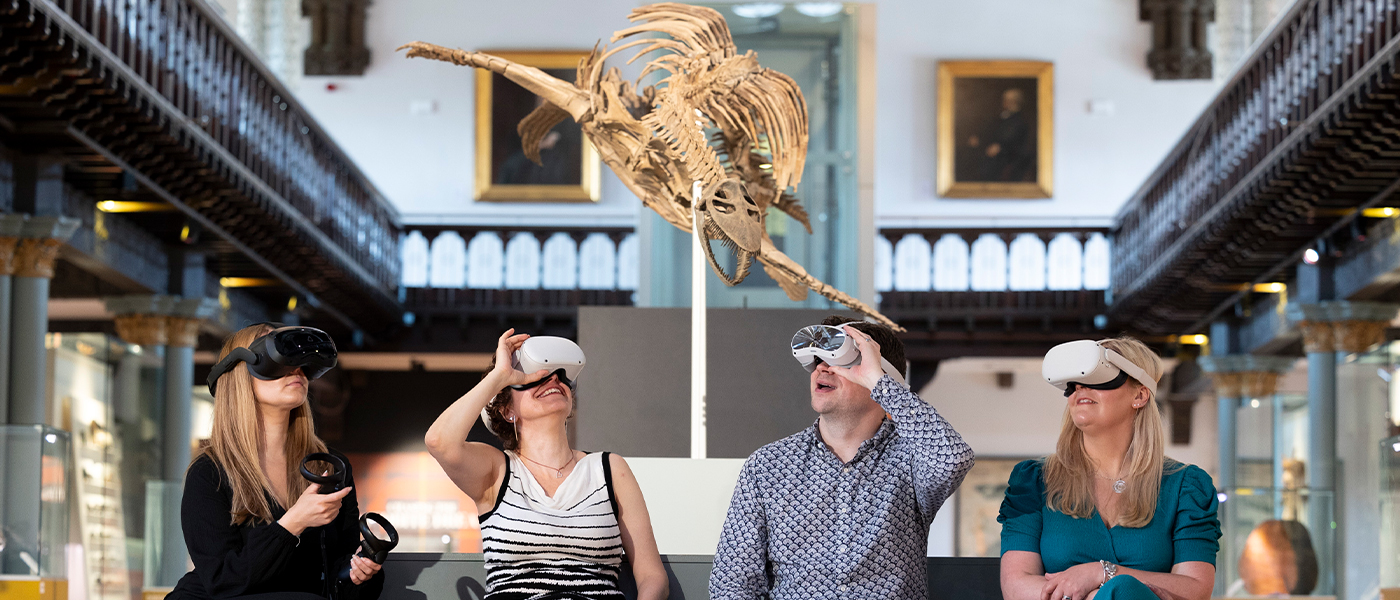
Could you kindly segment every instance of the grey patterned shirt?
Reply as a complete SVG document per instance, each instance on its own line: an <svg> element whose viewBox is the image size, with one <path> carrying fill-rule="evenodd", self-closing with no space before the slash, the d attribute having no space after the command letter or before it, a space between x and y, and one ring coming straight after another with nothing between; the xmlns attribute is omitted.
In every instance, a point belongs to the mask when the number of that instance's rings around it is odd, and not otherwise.
<svg viewBox="0 0 1400 600"><path fill-rule="evenodd" d="M961 482L973 463L973 451L932 407L885 375L872 391L872 396L894 419L886 418L874 436L861 444L851 462L843 464L822 441L816 425L759 449L746 461L741 471L721 536L709 585L712 600L767 598L778 600L855 598L923 600L926 596L926 551L929 528L939 507Z"/></svg>

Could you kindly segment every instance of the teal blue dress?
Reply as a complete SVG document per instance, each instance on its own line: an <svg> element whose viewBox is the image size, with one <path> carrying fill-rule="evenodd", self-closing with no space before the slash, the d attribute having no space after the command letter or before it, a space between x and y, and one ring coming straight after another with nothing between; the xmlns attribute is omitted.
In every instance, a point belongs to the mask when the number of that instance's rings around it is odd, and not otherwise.
<svg viewBox="0 0 1400 600"><path fill-rule="evenodd" d="M1013 469L998 519L1002 525L1001 552L1025 551L1039 553L1046 573L1058 573L1077 565L1104 560L1137 570L1168 573L1176 563L1199 561L1215 564L1221 532L1217 514L1218 502L1211 477L1198 467L1171 462L1163 476L1157 507L1151 521L1143 528L1113 527L1107 529L1097 511L1088 519L1074 518L1047 506L1042 472L1043 460L1026 460ZM1147 586L1131 576L1118 575L1100 590L1095 600L1160 600Z"/></svg>

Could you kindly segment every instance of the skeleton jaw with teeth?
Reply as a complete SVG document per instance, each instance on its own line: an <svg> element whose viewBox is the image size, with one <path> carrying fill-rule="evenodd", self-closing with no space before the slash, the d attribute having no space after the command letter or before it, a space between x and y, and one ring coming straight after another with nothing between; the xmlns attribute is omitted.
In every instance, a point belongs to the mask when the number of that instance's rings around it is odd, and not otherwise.
<svg viewBox="0 0 1400 600"><path fill-rule="evenodd" d="M646 205L679 229L690 232L697 223L702 234L735 255L733 271L724 269L709 243L702 244L711 267L728 286L744 280L756 259L792 300L802 301L811 290L900 331L905 330L873 308L817 279L777 248L767 234L764 221L770 207L785 213L812 231L805 212L788 190L800 183L808 136L807 110L801 91L789 76L761 67L752 51L739 55L724 19L714 9L664 2L634 9L629 20L641 23L615 33L609 42L627 41L610 49L598 48L580 62L576 82L565 82L540 70L486 54L450 49L421 42L408 43L408 55L495 71L539 96L546 102L519 123L525 156L539 162L539 144L552 127L567 116L578 122L600 157ZM645 87L622 79L618 68L604 69L605 60L619 51L641 47L628 63L658 51L637 78L640 82L653 70L666 75L657 84Z"/></svg>

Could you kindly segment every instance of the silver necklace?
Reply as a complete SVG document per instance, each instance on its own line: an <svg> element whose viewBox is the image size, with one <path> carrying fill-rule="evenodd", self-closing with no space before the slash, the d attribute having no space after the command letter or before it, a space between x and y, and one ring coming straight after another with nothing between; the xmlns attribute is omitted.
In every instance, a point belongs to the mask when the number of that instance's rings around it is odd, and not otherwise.
<svg viewBox="0 0 1400 600"><path fill-rule="evenodd" d="M1113 491L1118 494L1123 493L1126 489L1126 481L1122 478L1117 478L1115 481L1114 478L1108 477L1095 472L1096 476L1106 480L1114 480L1113 487Z"/></svg>
<svg viewBox="0 0 1400 600"><path fill-rule="evenodd" d="M521 453L517 452L517 455L530 462L541 467L555 471L555 478L560 479L564 478L563 469L566 468L573 463L576 457L571 449L571 458L565 465L558 467L549 466L529 458Z"/></svg>

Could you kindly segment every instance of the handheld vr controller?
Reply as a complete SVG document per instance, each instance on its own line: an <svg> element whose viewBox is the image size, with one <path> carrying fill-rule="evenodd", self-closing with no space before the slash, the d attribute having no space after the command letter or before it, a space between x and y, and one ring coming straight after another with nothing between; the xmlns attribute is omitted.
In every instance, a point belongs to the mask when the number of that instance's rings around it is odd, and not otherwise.
<svg viewBox="0 0 1400 600"><path fill-rule="evenodd" d="M399 535L390 521L378 513L368 512L359 519L359 530L361 534L360 551L356 554L382 565L386 559L388 553L399 544ZM350 469L346 461L331 453L313 453L306 456L301 463L300 470L304 478L319 485L319 494L329 494L345 489L350 479ZM322 474L317 474L307 466L314 462L323 462L331 465L331 472ZM350 582L350 566L347 564L337 578L342 582ZM384 535L380 536L372 525L377 525Z"/></svg>
<svg viewBox="0 0 1400 600"><path fill-rule="evenodd" d="M313 453L306 456L301 463L300 470L303 477L308 480L319 485L318 494L330 494L344 489L349 479L349 468L346 462L339 457L328 453ZM307 467L309 462L324 462L332 466L331 473L317 474Z"/></svg>

